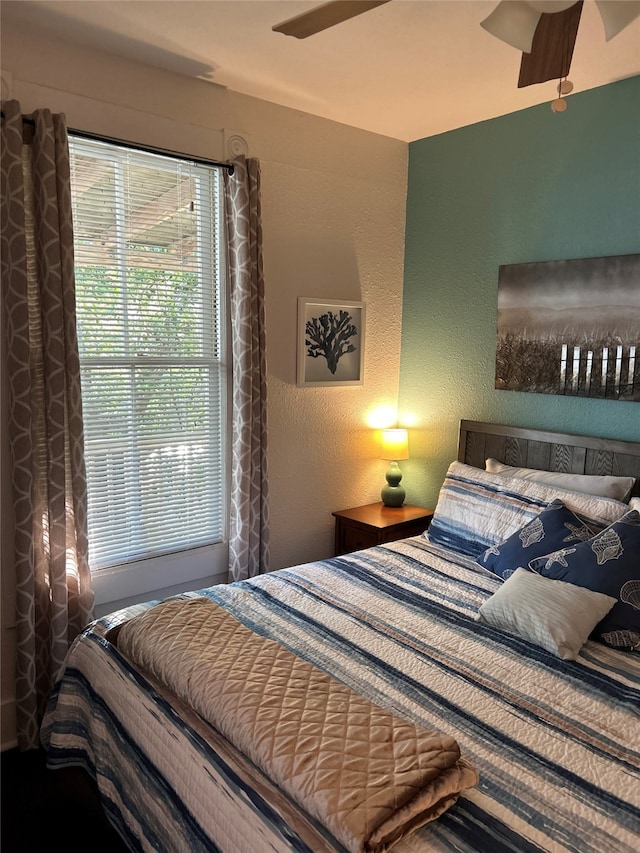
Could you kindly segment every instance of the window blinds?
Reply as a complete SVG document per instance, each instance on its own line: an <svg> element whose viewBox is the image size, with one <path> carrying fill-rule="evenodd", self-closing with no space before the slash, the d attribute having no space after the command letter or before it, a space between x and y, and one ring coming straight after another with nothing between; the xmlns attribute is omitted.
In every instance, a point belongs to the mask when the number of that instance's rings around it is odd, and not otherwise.
<svg viewBox="0 0 640 853"><path fill-rule="evenodd" d="M225 461L225 380L222 354L224 322L221 271L221 176L218 168L72 136L70 142L76 276L77 321L81 367L87 477L90 565L95 570L221 541L224 537L226 494Z"/></svg>

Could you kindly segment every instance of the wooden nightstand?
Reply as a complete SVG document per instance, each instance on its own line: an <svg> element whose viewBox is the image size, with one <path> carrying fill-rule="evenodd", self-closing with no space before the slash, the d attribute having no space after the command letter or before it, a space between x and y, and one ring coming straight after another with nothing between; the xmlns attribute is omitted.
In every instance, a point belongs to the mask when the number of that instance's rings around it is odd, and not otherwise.
<svg viewBox="0 0 640 853"><path fill-rule="evenodd" d="M337 556L388 542L421 534L428 527L433 515L433 510L407 504L400 507L388 507L380 502L331 513L335 518L335 552Z"/></svg>

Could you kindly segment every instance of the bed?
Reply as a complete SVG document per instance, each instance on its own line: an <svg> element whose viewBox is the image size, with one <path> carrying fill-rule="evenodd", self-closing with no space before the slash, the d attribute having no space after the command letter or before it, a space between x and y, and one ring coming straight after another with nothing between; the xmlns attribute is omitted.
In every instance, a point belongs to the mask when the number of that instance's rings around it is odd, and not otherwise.
<svg viewBox="0 0 640 853"><path fill-rule="evenodd" d="M96 782L104 810L132 851L296 851L393 850L399 853L438 851L579 851L583 853L635 853L640 847L640 652L638 628L640 573L640 444L475 422L461 421L458 457L449 467L432 523L423 535L345 555L122 610L93 622L73 644L45 715L41 734L50 769L81 765ZM441 735L462 771L450 797L424 821L412 818L385 839L342 834L312 797L326 795L299 782L298 768L285 778L241 737L245 705L229 704L232 691L207 682L196 701L188 693L186 668L214 618L237 631L242 648L266 649L338 692L340 709L353 700L355 710L341 722L343 740L363 706L400 730ZM575 574L577 565L600 577L600 560L625 575L625 598L610 586L598 587ZM289 721L291 760L320 726L317 716L305 730L304 718ZM250 711L262 734L271 732L271 706ZM558 520L571 545L545 550L544 541L554 545ZM233 642L222 640L207 666L214 670ZM180 620L181 654L168 626ZM399 777L415 759L405 753ZM260 666L245 666L251 679Z"/></svg>

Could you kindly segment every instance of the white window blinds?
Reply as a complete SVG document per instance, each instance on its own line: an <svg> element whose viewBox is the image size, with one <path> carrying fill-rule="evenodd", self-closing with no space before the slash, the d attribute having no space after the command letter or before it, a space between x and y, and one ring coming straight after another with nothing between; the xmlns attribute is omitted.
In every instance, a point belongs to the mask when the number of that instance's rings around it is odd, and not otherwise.
<svg viewBox="0 0 640 853"><path fill-rule="evenodd" d="M78 333L81 367L87 477L90 560L92 571L217 542L223 539L226 520L225 435L225 384L223 352L224 300L221 276L221 177L219 168L70 136Z"/></svg>

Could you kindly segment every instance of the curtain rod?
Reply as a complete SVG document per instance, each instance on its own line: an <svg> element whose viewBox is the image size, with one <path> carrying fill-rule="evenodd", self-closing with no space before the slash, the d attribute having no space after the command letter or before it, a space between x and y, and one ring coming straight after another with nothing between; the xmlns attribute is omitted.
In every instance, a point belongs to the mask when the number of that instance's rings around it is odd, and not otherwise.
<svg viewBox="0 0 640 853"><path fill-rule="evenodd" d="M119 146L141 151L193 162L202 165L221 167L228 170L231 176L234 172L234 165L230 163L218 161L210 159L193 156L167 149L135 143L118 138L87 132L72 128L68 128L68 133L81 138L104 142Z"/></svg>
<svg viewBox="0 0 640 853"><path fill-rule="evenodd" d="M207 166L214 166L227 169L230 175L234 174L234 164L189 155L167 149L135 143L121 139L97 134L79 130L74 128L67 128L67 133L81 138L113 144L118 146L130 148L144 152L153 153L163 156L184 160ZM32 117L22 115L23 124L30 126L36 126ZM0 118L4 119L4 113L2 110Z"/></svg>

